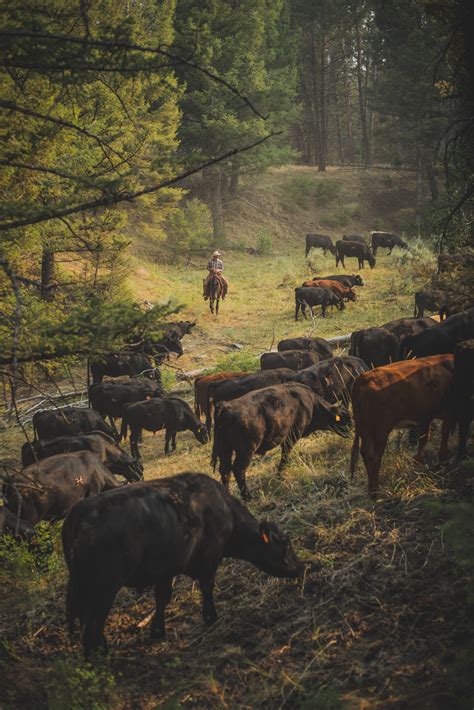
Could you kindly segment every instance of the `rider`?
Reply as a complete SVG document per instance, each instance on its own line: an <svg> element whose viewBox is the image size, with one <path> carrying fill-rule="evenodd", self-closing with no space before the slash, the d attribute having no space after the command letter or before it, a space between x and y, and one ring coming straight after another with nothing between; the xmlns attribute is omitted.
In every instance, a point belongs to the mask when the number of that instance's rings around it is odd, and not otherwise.
<svg viewBox="0 0 474 710"><path fill-rule="evenodd" d="M203 296L206 301L209 297L209 287L211 278L213 274L217 274L223 286L223 293L222 298L224 301L228 288L228 283L226 279L223 275L224 266L221 257L221 253L217 250L213 252L212 256L207 265L208 275L203 281Z"/></svg>

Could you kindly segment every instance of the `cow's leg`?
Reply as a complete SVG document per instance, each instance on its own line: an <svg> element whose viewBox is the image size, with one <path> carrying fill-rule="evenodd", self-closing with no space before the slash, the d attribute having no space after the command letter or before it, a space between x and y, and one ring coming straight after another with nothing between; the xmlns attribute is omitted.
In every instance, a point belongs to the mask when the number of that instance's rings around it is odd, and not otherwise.
<svg viewBox="0 0 474 710"><path fill-rule="evenodd" d="M135 429L130 429L130 444L131 454L133 458L140 459L141 457L138 443L140 436L140 431Z"/></svg>
<svg viewBox="0 0 474 710"><path fill-rule="evenodd" d="M453 416L448 413L443 420L442 424L441 435L441 441L439 453L439 462L445 462L448 458L448 442L450 434L453 428Z"/></svg>
<svg viewBox="0 0 474 710"><path fill-rule="evenodd" d="M226 448L223 452L222 449L219 453L219 472L221 476L222 483L226 490L229 490L229 484L232 471L232 460L233 450Z"/></svg>
<svg viewBox="0 0 474 710"><path fill-rule="evenodd" d="M322 318L325 318L326 316L326 306L327 305L323 304L321 306L321 314Z"/></svg>
<svg viewBox="0 0 474 710"><path fill-rule="evenodd" d="M163 639L166 637L165 620L165 610L172 597L173 579L171 576L170 578L161 580L159 584L154 587L156 609L151 624L150 635L153 640Z"/></svg>
<svg viewBox="0 0 474 710"><path fill-rule="evenodd" d="M110 415L108 416L111 426L114 436L118 440L120 439L120 435L118 431L115 423L115 419Z"/></svg>
<svg viewBox="0 0 474 710"><path fill-rule="evenodd" d="M431 421L426 424L420 427L420 431L419 435L417 452L416 453L414 460L419 463L423 462L424 455L424 451L429 440L430 436L431 425Z"/></svg>
<svg viewBox="0 0 474 710"><path fill-rule="evenodd" d="M388 255L391 255L393 248L394 247L389 247Z"/></svg>
<svg viewBox="0 0 474 710"><path fill-rule="evenodd" d="M240 491L241 497L245 500L250 500L250 495L247 487L245 473L251 462L254 451L248 448L237 453L233 464L232 469Z"/></svg>
<svg viewBox="0 0 474 710"><path fill-rule="evenodd" d="M281 448L281 458L280 462L278 466L278 473L281 473L284 468L288 463L289 457L294 446L297 440L295 436L290 434L290 436L282 443Z"/></svg>
<svg viewBox="0 0 474 710"><path fill-rule="evenodd" d="M213 597L216 570L212 570L201 574L199 578L199 583L202 595L202 610L204 621L207 626L210 626L218 620Z"/></svg>
<svg viewBox="0 0 474 710"><path fill-rule="evenodd" d="M300 304L298 300L296 300L295 307L295 321L299 320L298 319L298 315L300 307Z"/></svg>
<svg viewBox="0 0 474 710"><path fill-rule="evenodd" d="M177 433L178 432L174 431L172 433L172 450L175 451L176 449L176 437Z"/></svg>
<svg viewBox="0 0 474 710"><path fill-rule="evenodd" d="M369 442L365 439L362 439L360 450L367 471L369 493L372 497L377 491L379 482L379 471L388 436L387 434L380 434L373 437Z"/></svg>
<svg viewBox="0 0 474 710"><path fill-rule="evenodd" d="M111 608L116 594L116 590L108 590L97 598L93 599L93 607L88 609L85 616L82 638L85 656L89 658L96 650L101 649L107 652L107 645L104 633L104 628L106 619Z"/></svg>
<svg viewBox="0 0 474 710"><path fill-rule="evenodd" d="M164 451L166 455L169 454L169 448L172 437L173 432L170 429L166 428L165 431L165 446Z"/></svg>
<svg viewBox="0 0 474 710"><path fill-rule="evenodd" d="M468 402L469 412L467 406L463 413L461 418L458 423L459 431L459 439L457 455L457 461L467 458L467 444L469 431L472 419L472 414L471 416L470 409L471 405Z"/></svg>

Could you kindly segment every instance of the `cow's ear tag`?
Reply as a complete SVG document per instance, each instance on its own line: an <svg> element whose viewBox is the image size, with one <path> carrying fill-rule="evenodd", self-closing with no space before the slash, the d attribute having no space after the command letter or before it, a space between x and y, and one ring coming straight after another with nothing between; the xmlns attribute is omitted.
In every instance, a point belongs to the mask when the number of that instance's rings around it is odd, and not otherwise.
<svg viewBox="0 0 474 710"><path fill-rule="evenodd" d="M269 544L270 540L268 536L265 532L262 532L261 536L263 541L265 544Z"/></svg>
<svg viewBox="0 0 474 710"><path fill-rule="evenodd" d="M342 418L338 415L336 415L335 418L336 422L339 422L341 419Z"/></svg>

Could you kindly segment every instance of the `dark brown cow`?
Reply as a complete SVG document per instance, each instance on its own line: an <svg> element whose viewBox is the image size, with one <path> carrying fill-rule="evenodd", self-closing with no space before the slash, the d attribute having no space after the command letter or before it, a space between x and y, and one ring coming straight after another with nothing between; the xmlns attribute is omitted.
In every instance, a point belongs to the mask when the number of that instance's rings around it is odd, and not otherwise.
<svg viewBox="0 0 474 710"><path fill-rule="evenodd" d="M275 352L263 353L260 358L261 370L271 370L284 368L288 368L292 370L301 370L320 361L322 358L318 352L310 350L289 350L281 352Z"/></svg>
<svg viewBox="0 0 474 710"><path fill-rule="evenodd" d="M365 286L361 276L352 274L353 275L333 275L319 276L313 275L311 280L318 280L337 281L341 283L346 287L351 288L357 286Z"/></svg>
<svg viewBox="0 0 474 710"><path fill-rule="evenodd" d="M378 248L385 248L389 249L388 254L390 255L394 247L398 247L406 250L408 247L407 243L402 240L399 236L391 233L375 231L371 233L371 245L374 256L376 255Z"/></svg>
<svg viewBox="0 0 474 710"><path fill-rule="evenodd" d="M382 326L354 331L351 335L351 340L349 354L360 358L370 367L382 366L402 359L400 353L400 343L402 339L409 335L418 333L430 327L438 325L432 318L404 318L388 322Z"/></svg>
<svg viewBox="0 0 474 710"><path fill-rule="evenodd" d="M340 240L336 242L336 268L340 262L345 269L345 257L356 257L358 260L359 269L364 268L364 262L368 261L370 268L375 268L376 260L370 248L365 244L354 242Z"/></svg>
<svg viewBox="0 0 474 710"><path fill-rule="evenodd" d="M352 477L356 468L360 444L360 449L367 471L370 495L377 492L380 466L390 432L396 428L420 427L420 433L416 461L422 461L424 449L428 441L432 419L443 419L441 448L439 454L441 461L447 457L447 444L452 422L449 397L453 378L454 364L452 355L440 355L421 359L395 363L363 373L354 382L351 395L355 428L355 435L352 449L350 469Z"/></svg>
<svg viewBox="0 0 474 710"><path fill-rule="evenodd" d="M197 377L194 382L194 409L195 413L198 418L206 414L208 407L208 389L211 383L234 379L252 374L248 372L220 372L210 375L206 375Z"/></svg>
<svg viewBox="0 0 474 710"><path fill-rule="evenodd" d="M224 486L228 489L231 473L235 476L242 498L248 500L249 494L245 477L245 473L255 454L263 454L280 445L282 452L279 471L286 465L292 448L299 439L307 436L318 430L331 430L344 434L350 423L350 416L346 409L337 405L331 405L319 397L306 385L294 383L287 383L260 389L229 402L223 402L216 406L212 460L214 469L219 461L219 470Z"/></svg>
<svg viewBox="0 0 474 710"><path fill-rule="evenodd" d="M451 310L449 305L448 296L445 291L438 289L434 289L428 286L415 293L415 300L414 317L423 317L425 310L433 312L438 312L441 320L445 317L451 315Z"/></svg>
<svg viewBox="0 0 474 710"><path fill-rule="evenodd" d="M454 366L453 395L454 415L459 427L459 442L457 458L460 460L467 457L467 444L469 432L474 413L474 339L472 339L458 344L454 352Z"/></svg>
<svg viewBox="0 0 474 710"><path fill-rule="evenodd" d="M333 350L328 341L320 337L304 337L299 337L281 340L277 346L277 350L281 352L289 350L312 350L318 352L323 357L328 358L333 356Z"/></svg>
<svg viewBox="0 0 474 710"><path fill-rule="evenodd" d="M114 438L115 438L114 432L99 413L92 409L68 406L61 408L41 411L34 414L32 421L35 436L35 440L39 439L48 440L62 436L86 434L96 431L100 431Z"/></svg>
<svg viewBox="0 0 474 710"><path fill-rule="evenodd" d="M334 245L330 236L317 234L307 234L306 239L305 257L307 257L312 247L313 248L319 248L323 249L323 255L325 256L328 250L333 256L335 253L335 249Z"/></svg>
<svg viewBox="0 0 474 710"><path fill-rule="evenodd" d="M347 287L337 281L323 280L308 280L303 283L301 287L312 287L327 288L344 300L355 301L357 297L353 288Z"/></svg>
<svg viewBox="0 0 474 710"><path fill-rule="evenodd" d="M345 241L355 242L363 244L367 246L367 242L365 238L364 237L360 235L351 234L349 235L343 235L342 240Z"/></svg>

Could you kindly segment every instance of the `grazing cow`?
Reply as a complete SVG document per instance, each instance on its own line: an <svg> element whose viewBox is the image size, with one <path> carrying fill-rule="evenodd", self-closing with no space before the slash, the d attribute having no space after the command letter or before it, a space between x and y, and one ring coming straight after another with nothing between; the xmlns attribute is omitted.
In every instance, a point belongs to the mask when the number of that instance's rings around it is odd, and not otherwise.
<svg viewBox="0 0 474 710"><path fill-rule="evenodd" d="M160 398L166 395L161 384L153 380L148 380L144 378L132 378L129 380L120 382L114 381L104 381L100 383L92 384L89 388L89 399L91 406L105 418L108 417L115 435L118 436L115 423L115 418L122 418L123 414L123 407L127 404L153 398Z"/></svg>
<svg viewBox="0 0 474 710"><path fill-rule="evenodd" d="M467 444L470 427L474 413L474 339L459 343L454 352L454 373L452 399L454 407L454 416L459 428L459 441L457 458L460 460L467 457Z"/></svg>
<svg viewBox="0 0 474 710"><path fill-rule="evenodd" d="M310 280L312 281L307 281L302 284L302 287L314 287L325 288L329 289L343 300L356 301L356 295L354 290L345 286L338 281L322 280Z"/></svg>
<svg viewBox="0 0 474 710"><path fill-rule="evenodd" d="M170 336L176 335L180 340L186 335L192 333L192 329L196 326L196 321L176 321L165 324L165 335Z"/></svg>
<svg viewBox="0 0 474 710"><path fill-rule="evenodd" d="M453 353L458 343L474 338L474 308L467 310L449 317L439 324L415 335L411 335L403 339L400 345L400 353L403 358L414 357L420 358L447 353Z"/></svg>
<svg viewBox="0 0 474 710"><path fill-rule="evenodd" d="M297 371L287 368L279 368L257 372L236 380L212 383L208 391L209 401L215 408L220 401L231 401L251 392L263 388L296 380L297 376ZM206 422L209 430L212 423L212 419L209 413Z"/></svg>
<svg viewBox="0 0 474 710"><path fill-rule="evenodd" d="M334 255L335 253L335 249L334 245L330 236L317 234L306 234L306 240L305 257L307 257L312 247L313 248L319 248L323 249L323 255L326 256L327 251Z"/></svg>
<svg viewBox="0 0 474 710"><path fill-rule="evenodd" d="M290 350L310 350L318 352L322 358L328 358L333 356L333 350L328 341L320 337L296 337L298 338L285 339L279 342L276 349L280 352Z"/></svg>
<svg viewBox="0 0 474 710"><path fill-rule="evenodd" d="M0 538L5 531L21 539L31 540L35 534L35 528L16 516L18 515L12 513L3 503L3 498L0 491Z"/></svg>
<svg viewBox="0 0 474 710"><path fill-rule="evenodd" d="M447 293L438 289L432 289L429 285L423 289L415 293L415 300L414 317L423 317L425 310L433 312L438 312L441 320L445 317L451 315Z"/></svg>
<svg viewBox="0 0 474 710"><path fill-rule="evenodd" d="M389 434L394 428L420 427L420 435L416 460L421 462L428 439L432 419L443 419L440 460L445 460L447 453L447 443L451 426L451 417L449 413L449 395L453 377L454 368L452 355L443 355L412 361L399 362L363 373L355 381L352 390L352 399L355 433L350 466L352 476L355 471L361 441L361 452L368 475L369 492L372 496L378 488L379 470Z"/></svg>
<svg viewBox="0 0 474 710"><path fill-rule="evenodd" d="M359 269L364 268L364 262L368 261L370 268L375 268L376 260L370 248L365 244L361 244L357 242L353 242L340 240L336 242L336 269L340 262L345 269L345 264L344 260L346 256L351 257L356 257L358 260Z"/></svg>
<svg viewBox="0 0 474 710"><path fill-rule="evenodd" d="M40 440L31 443L27 442L23 444L21 453L23 466L28 466L43 459L60 454L84 450L88 450L96 454L113 474L122 475L130 482L140 480L143 476L143 469L141 465L121 448L114 439L101 432L76 436L63 436L46 441Z"/></svg>
<svg viewBox="0 0 474 710"><path fill-rule="evenodd" d="M388 322L380 327L363 329L352 333L351 338L349 354L360 358L370 367L382 366L402 359L400 353L400 340L410 334L415 334L429 327L435 326L436 322L430 318L404 318Z"/></svg>
<svg viewBox="0 0 474 710"><path fill-rule="evenodd" d="M281 352L273 352L263 353L260 358L261 370L273 370L283 368L287 368L293 370L300 370L318 362L322 359L318 352L310 350L289 350Z"/></svg>
<svg viewBox="0 0 474 710"><path fill-rule="evenodd" d="M16 476L14 484L8 482L5 488L8 508L15 514L20 509L20 518L31 525L35 525L42 520L53 520L65 517L74 504L83 499L122 485L114 476L97 455L89 451L84 450L66 454L61 454L44 459L23 469L20 475ZM21 494L21 501L17 493Z"/></svg>
<svg viewBox="0 0 474 710"><path fill-rule="evenodd" d="M58 409L45 410L35 413L32 420L35 438L35 441L39 439L48 440L56 438L60 436L72 436L100 431L114 438L114 433L99 413L91 409L68 406Z"/></svg>
<svg viewBox="0 0 474 710"><path fill-rule="evenodd" d="M298 315L300 308L304 318L306 319L306 306L310 308L311 317L314 318L314 314L313 307L321 305L321 314L324 319L326 315L326 311L329 306L337 306L341 311L344 307L344 301L332 291L328 289L316 287L300 287L295 289L295 320L298 320Z"/></svg>
<svg viewBox="0 0 474 710"><path fill-rule="evenodd" d="M398 247L404 249L408 249L408 244L402 240L399 236L387 232L373 231L371 234L371 243L374 256L376 255L378 248L389 248L388 254L390 255L394 247Z"/></svg>
<svg viewBox="0 0 474 710"><path fill-rule="evenodd" d="M255 453L261 455L280 445L282 453L281 460L278 468L279 472L285 467L294 444L301 438L308 436L318 430L331 430L341 434L345 433L350 423L350 416L346 409L337 405L331 405L319 397L307 386L297 383L286 383L257 390L232 401L220 403L215 409L214 442L211 462L215 469L218 462L223 485L228 489L231 473L233 473L238 485L242 498L246 500L250 497L246 482L245 473Z"/></svg>
<svg viewBox="0 0 474 710"><path fill-rule="evenodd" d="M161 381L160 371L154 365L149 357L145 354L129 352L131 353L113 353L104 355L97 359L89 361L90 370L93 383L98 383L102 381L104 376L116 377L125 376L133 377L142 375L150 379Z"/></svg>
<svg viewBox="0 0 474 710"><path fill-rule="evenodd" d="M266 521L258 522L245 507L225 490L221 484L204 474L183 473L176 476L138 484L119 491L112 491L97 498L81 502L69 514L62 528L63 551L69 572L67 592L67 616L69 631L73 634L76 618L80 621L82 643L86 657L99 648L106 650L104 625L117 593L124 586L140 591L149 586L155 586L156 611L151 624L152 639L165 638L165 611L172 594L174 576L185 575L199 581L202 597L202 612L206 625L213 625L217 619L213 596L215 574L224 557L246 560L269 575L282 578L296 578L303 570L303 566L296 556L288 538L276 524Z"/></svg>
<svg viewBox="0 0 474 710"><path fill-rule="evenodd" d="M176 436L177 432L190 430L201 444L207 443L208 439L207 427L199 421L188 404L179 398L168 397L161 399L151 399L141 402L125 405L123 414L121 436L126 439L128 426L130 430L130 443L132 456L140 459L140 453L138 443L141 438L142 430L154 432L165 430L165 454L169 453L170 442L174 451L176 447Z"/></svg>
<svg viewBox="0 0 474 710"><path fill-rule="evenodd" d="M338 281L343 285L349 288L356 286L364 286L364 283L360 275L340 275L318 276L314 275L312 278L313 281L317 280Z"/></svg>
<svg viewBox="0 0 474 710"><path fill-rule="evenodd" d="M342 402L344 405L348 406L353 383L356 378L359 374L368 370L368 368L362 360L356 357L333 357L325 360L301 371L297 374L294 380L302 384L309 386L314 392L325 400L330 403Z"/></svg>
<svg viewBox="0 0 474 710"><path fill-rule="evenodd" d="M212 384L247 376L252 373L245 372L221 372L210 375L201 376L196 378L194 384L194 410L197 417L206 416L206 425L209 429L208 417L212 417L212 405L209 405L209 401L208 392L209 388Z"/></svg>
<svg viewBox="0 0 474 710"><path fill-rule="evenodd" d="M363 244L367 246L367 242L365 238L364 237L359 235L352 234L350 235L343 235L342 240L344 241L355 242Z"/></svg>
<svg viewBox="0 0 474 710"><path fill-rule="evenodd" d="M177 333L173 332L157 340L153 340L148 338L127 344L127 349L132 352L139 353L152 357L161 364L171 353L175 353L179 358L184 352L183 347L181 343L181 339Z"/></svg>
<svg viewBox="0 0 474 710"><path fill-rule="evenodd" d="M466 266L467 267L474 267L474 253L465 253L461 254L450 255L442 254L438 256L438 273L448 272L458 267Z"/></svg>

